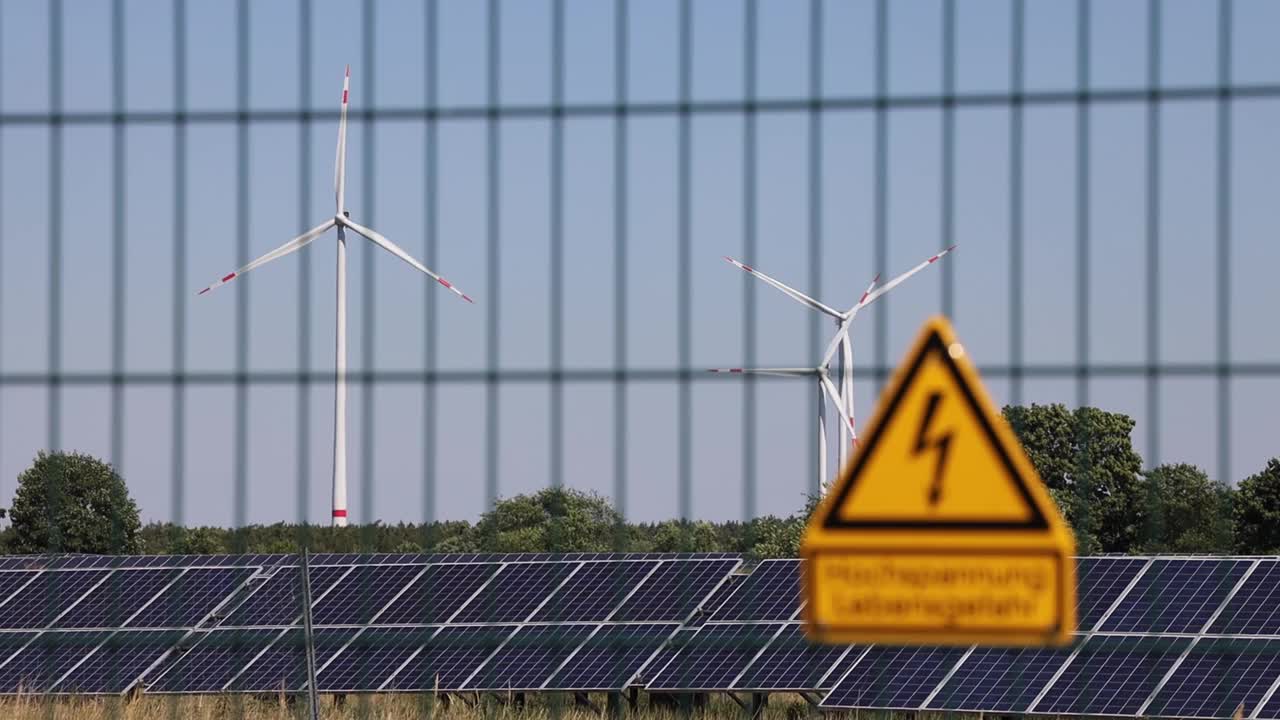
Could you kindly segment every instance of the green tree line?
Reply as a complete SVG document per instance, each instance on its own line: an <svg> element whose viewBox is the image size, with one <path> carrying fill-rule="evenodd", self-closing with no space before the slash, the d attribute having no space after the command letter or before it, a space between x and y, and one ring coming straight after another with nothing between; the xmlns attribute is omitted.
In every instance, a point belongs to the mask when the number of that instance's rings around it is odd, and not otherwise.
<svg viewBox="0 0 1280 720"><path fill-rule="evenodd" d="M81 453L40 453L31 467L21 474L10 511L12 523L0 536L0 549L7 553L65 552L179 554L296 552L304 545L315 552L736 552L759 558L796 556L806 523L818 500L810 496L799 513L786 517L767 516L739 522L669 521L650 523L628 523L604 497L559 486L499 500L476 521L382 524L338 528L280 523L239 528L183 527L168 523L141 524L123 479L110 465ZM1056 404L1005 407L1004 415L1075 534L1080 554L1131 553L1280 554L1280 456L1233 486L1190 464L1164 464L1145 470L1130 441L1135 422L1127 416L1090 407L1073 409Z"/></svg>

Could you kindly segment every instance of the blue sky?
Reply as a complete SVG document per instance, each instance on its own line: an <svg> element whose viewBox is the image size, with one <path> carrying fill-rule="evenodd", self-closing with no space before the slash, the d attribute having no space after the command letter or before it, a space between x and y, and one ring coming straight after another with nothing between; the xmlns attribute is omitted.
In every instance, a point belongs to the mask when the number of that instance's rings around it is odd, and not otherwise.
<svg viewBox="0 0 1280 720"><path fill-rule="evenodd" d="M486 318L496 309L499 368L544 370L549 364L550 120L516 118L500 124L499 258L487 257L487 130L482 120L448 120L439 125L438 253L425 257L424 123L412 119L380 121L369 134L357 114L366 107L421 108L425 97L424 10L419 2L379 0L374 8L374 67L364 67L362 13L349 3L316 0L310 28L299 28L297 2L249 2L248 101L250 110L336 109L344 63L353 64L348 201L353 218L380 230L478 299L474 307L457 301L385 253L356 244L350 258L351 367L419 371L424 364L425 296L434 293L441 369L477 370L487 363ZM660 113L628 122L626 363L640 369L676 367L678 314L690 313L694 368L743 364L743 276L718 258L743 253L743 117L726 112L692 119L692 305L677 307L677 118ZM237 294L248 291L250 370L297 369L300 274L312 279L308 319L314 369L332 368L334 236L206 297L190 294L236 266L236 126L220 122L187 128L187 261L180 279L188 370L234 370ZM43 372L49 368L49 128L20 118L50 111L48 5L33 0L0 1L0 287L0 374ZM1216 105L1210 100L1177 100L1160 106L1159 360L1210 364L1216 360ZM1089 352L1092 363L1140 364L1146 360L1146 105L1107 103L1091 110ZM742 384L699 381L692 390L693 516L719 520L798 508L810 484L809 386L770 381L757 386L755 506L743 491ZM993 105L956 112L955 280L957 330L980 365L1010 362L1010 112ZM1033 366L1072 363L1077 357L1075 106L1031 105L1024 112L1024 360ZM122 468L146 518L224 525L234 523L235 390L226 384L187 389L182 501L174 503L170 387L131 386L124 392ZM1280 96L1234 102L1231 158L1230 353L1235 363L1280 362L1275 228L1280 217ZM568 368L610 368L614 360L614 122L606 115L565 121L564 362ZM63 370L99 373L111 369L112 128L84 122L63 128ZM173 126L162 122L126 128L124 370L169 372L173 345ZM850 306L874 272L874 121L870 110L839 110L822 116L821 299ZM253 385L248 396L246 521L327 520L332 390L320 383L311 392L309 496L299 505L295 387ZM274 247L330 213L335 121L311 124L308 177L299 177L300 125L290 122L257 123L248 129L250 257ZM423 392L417 385L387 385L375 390L373 447L364 447L361 388L351 395L351 507L354 520L423 518ZM809 118L794 112L760 114L757 127L754 265L803 289L809 276ZM941 110L928 108L889 113L886 218L889 272L905 269L941 246ZM1092 379L1089 402L1136 417L1135 445L1146 454L1148 423L1158 423L1159 459L1219 468L1215 378L1164 377L1157 418L1147 417L1144 377ZM628 389L625 510L636 520L678 515L676 385L645 381ZM485 385L453 383L438 387L435 511L440 517L473 518L485 507ZM188 2L186 104L190 110L236 110L236 2ZM549 484L548 387L520 382L499 387L499 493L509 495ZM63 15L63 110L94 113L112 110L110 3L68 1ZM125 5L124 110L173 110L172 7L168 2L128 0ZM525 106L549 101L551 17L548 0L500 0L500 102ZM888 92L906 96L937 93L942 84L942 0L893 0L887 25ZM613 492L613 388L593 381L565 385L565 484ZM738 101L744 97L743 0L693 2L693 99ZM821 93L835 99L874 93L874 1L827 0L823 6ZM629 2L628 98L639 103L678 99L678 4L673 0ZM756 88L759 98L802 98L809 91L809 2L760 0ZM566 103L608 103L614 100L614 3L566 0ZM486 101L486 3L440 0L439 105L468 108ZM1090 83L1097 89L1141 88L1148 78L1146 1L1093 2ZM1011 86L1009 0L957 2L957 91L1004 92ZM1218 78L1216 1L1163 1L1159 83L1173 88L1209 85ZM1033 92L1076 88L1076 2L1027 2L1025 87ZM1230 481L1238 481L1276 454L1280 376L1231 382ZM0 388L0 497L12 494L15 476L48 441L48 389L9 383ZM942 272L932 267L890 295L887 345L876 349L873 317L863 315L854 333L860 363L900 358L923 320L940 309ZM1232 83L1280 84L1280 54L1271 37L1280 7L1264 0L1233 2ZM760 284L755 355L761 365L803 365L822 348L810 342L808 311ZM112 418L109 387L73 386L63 390L61 445L108 456ZM1023 402L1076 402L1075 380L1031 378L1023 385ZM856 385L860 418L868 419L876 386L866 372ZM1010 399L1009 382L991 377L987 387L1000 403ZM372 263L374 324L366 327L367 267ZM311 65L299 69L299 38L312 38ZM489 287L488 262L499 262L499 286ZM372 452L373 484L362 475L365 453Z"/></svg>

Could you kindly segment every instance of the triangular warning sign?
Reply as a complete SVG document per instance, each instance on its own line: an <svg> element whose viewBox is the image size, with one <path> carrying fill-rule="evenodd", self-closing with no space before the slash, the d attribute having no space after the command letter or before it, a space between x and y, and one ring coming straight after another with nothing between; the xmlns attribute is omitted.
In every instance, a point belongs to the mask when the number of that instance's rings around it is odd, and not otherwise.
<svg viewBox="0 0 1280 720"><path fill-rule="evenodd" d="M807 635L818 642L950 645L1060 646L1071 642L1075 628L1074 542L1065 522L1009 426L985 393L978 374L944 318L927 322L914 346L889 383L862 444L812 518L802 541L804 609Z"/></svg>
<svg viewBox="0 0 1280 720"><path fill-rule="evenodd" d="M940 318L928 322L885 393L872 423L850 465L845 469L824 506L823 528L828 531L853 530L984 530L1045 531L1056 512L1017 441L986 395L976 373L946 321Z"/></svg>

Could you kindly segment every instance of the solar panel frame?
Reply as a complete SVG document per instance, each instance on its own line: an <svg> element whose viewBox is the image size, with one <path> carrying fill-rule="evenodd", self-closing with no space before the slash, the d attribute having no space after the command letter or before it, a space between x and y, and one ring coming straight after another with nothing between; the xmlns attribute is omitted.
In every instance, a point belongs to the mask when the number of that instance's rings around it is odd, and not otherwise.
<svg viewBox="0 0 1280 720"><path fill-rule="evenodd" d="M109 632L98 630L71 630L67 631L45 631L34 634L19 651L11 655L0 667L0 694L14 694L47 693L65 675L69 673L108 638Z"/></svg>
<svg viewBox="0 0 1280 720"><path fill-rule="evenodd" d="M901 647L873 645L834 685L820 703L822 708L867 708L901 710L917 710L968 650L961 647ZM868 700L861 700L867 692L876 694Z"/></svg>
<svg viewBox="0 0 1280 720"><path fill-rule="evenodd" d="M1081 631L1093 630L1100 624L1103 618L1131 589L1151 564L1151 558L1103 557L1101 558L1077 558L1077 628Z"/></svg>
<svg viewBox="0 0 1280 720"><path fill-rule="evenodd" d="M659 562L650 560L638 560L585 562L528 618L532 622L601 622L606 620L633 595L658 568Z"/></svg>
<svg viewBox="0 0 1280 720"><path fill-rule="evenodd" d="M7 629L38 629L50 626L108 577L111 571L104 569L77 569L73 570L51 570L40 573L11 596L6 603L0 606L0 627Z"/></svg>
<svg viewBox="0 0 1280 720"><path fill-rule="evenodd" d="M667 665L645 684L651 690L709 691L730 689L738 677L785 627L782 623L703 624Z"/></svg>
<svg viewBox="0 0 1280 720"><path fill-rule="evenodd" d="M317 689L323 692L358 692L378 689L422 648L443 626L411 627L371 627L363 629L324 661L317 661ZM376 676L378 680L360 681Z"/></svg>
<svg viewBox="0 0 1280 720"><path fill-rule="evenodd" d="M1239 704L1243 703L1246 718L1261 709L1268 694L1280 678L1280 639L1228 637L1198 638L1139 712L1145 715L1185 718L1229 718Z"/></svg>
<svg viewBox="0 0 1280 720"><path fill-rule="evenodd" d="M481 623L488 624L505 624L525 622L550 600L551 596L580 570L582 564L577 562L520 562L504 564L450 619L451 624Z"/></svg>
<svg viewBox="0 0 1280 720"><path fill-rule="evenodd" d="M305 690L307 678L305 641L302 628L290 628L275 637L273 641L223 686L222 691L255 693L274 692L296 693ZM358 631L353 628L316 628L313 632L316 649L317 666L326 663L344 647Z"/></svg>
<svg viewBox="0 0 1280 720"><path fill-rule="evenodd" d="M1101 631L1119 633L1198 634L1205 628L1239 585L1253 565L1251 560L1195 558L1156 558L1134 585L1119 601L1108 618L1097 626Z"/></svg>
<svg viewBox="0 0 1280 720"><path fill-rule="evenodd" d="M128 621L127 626L132 629L161 629L201 627L211 620L216 620L215 614L228 605L246 585L254 574L255 568L244 566L192 566L184 569L178 577ZM189 583L194 586L188 590Z"/></svg>
<svg viewBox="0 0 1280 720"><path fill-rule="evenodd" d="M188 631L181 630L122 630L111 633L102 644L94 648L78 663L64 674L51 689L52 693L83 695L118 695L127 691L143 677L147 670L163 659Z"/></svg>
<svg viewBox="0 0 1280 720"><path fill-rule="evenodd" d="M708 623L739 622L780 622L794 619L803 604L800 580L803 564L802 559L769 559L761 562L745 579L738 583L735 591L708 619Z"/></svg>
<svg viewBox="0 0 1280 720"><path fill-rule="evenodd" d="M1273 559L1262 559L1255 566L1252 571L1211 624L1208 633L1216 634L1280 636L1280 561Z"/></svg>
<svg viewBox="0 0 1280 720"><path fill-rule="evenodd" d="M386 607L408 590L415 580L427 571L428 565L389 564L357 566L332 586L325 596L317 600L312 607L312 622L314 626L363 625L372 623Z"/></svg>
<svg viewBox="0 0 1280 720"><path fill-rule="evenodd" d="M1054 679L1057 672L1070 657L1078 644L1065 649L974 647L934 689L922 705L923 709L953 712L995 712L1020 713L1026 711L1038 696ZM985 701L977 701L974 697L982 697Z"/></svg>
<svg viewBox="0 0 1280 720"><path fill-rule="evenodd" d="M416 653L410 658L377 689L380 691L422 691L433 690L450 691L463 689L465 684L520 626L513 625L456 625L443 627ZM429 681L423 670L435 670Z"/></svg>
<svg viewBox="0 0 1280 720"><path fill-rule="evenodd" d="M299 586L300 567L295 566L283 566L275 569L273 574L255 587L230 610L218 625L222 627L241 627L295 625L301 621ZM354 570L354 566L324 566L310 569L312 606L326 595L341 579Z"/></svg>
<svg viewBox="0 0 1280 720"><path fill-rule="evenodd" d="M714 558L710 559L665 559L646 579L627 600L622 603L607 619L612 622L630 621L639 622L687 622L741 564L740 558ZM673 598L679 602L672 603Z"/></svg>
<svg viewBox="0 0 1280 720"><path fill-rule="evenodd" d="M221 692L223 688L285 632L285 628L218 628L190 633L181 643L183 650L176 649L162 666L157 667L146 677L148 693L175 694L193 694Z"/></svg>
<svg viewBox="0 0 1280 720"><path fill-rule="evenodd" d="M517 629L461 686L467 690L513 692L538 690L553 677L559 667L575 653L596 629L591 625L554 624L550 625L525 625Z"/></svg>
<svg viewBox="0 0 1280 720"><path fill-rule="evenodd" d="M639 674L661 651L664 644L670 641L682 626L677 623L631 623L625 624L600 624L543 684L541 690L582 692L621 690L635 683Z"/></svg>
<svg viewBox="0 0 1280 720"><path fill-rule="evenodd" d="M810 643L804 633L803 623L787 623L740 673L731 685L731 689L758 692L795 692L820 690L820 684L855 646L847 645L822 645Z"/></svg>
<svg viewBox="0 0 1280 720"><path fill-rule="evenodd" d="M1110 716L1133 716L1155 692L1168 672L1193 642L1193 638L1150 635L1094 635L1088 637L1062 667L1062 671L1044 690L1027 712L1036 714ZM1096 686L1090 684L1099 677L1101 684Z"/></svg>
<svg viewBox="0 0 1280 720"><path fill-rule="evenodd" d="M502 565L495 563L453 563L429 565L423 573L413 579L403 592L389 602L378 615L376 623L380 625L411 624L443 624L458 614L497 573ZM428 603L414 602L420 598L419 589L434 593L433 586L441 583L446 585L444 594L432 595Z"/></svg>
<svg viewBox="0 0 1280 720"><path fill-rule="evenodd" d="M121 568L112 572L53 621L54 627L67 628L113 628L124 627L130 619L142 611L180 575L182 571L171 568ZM113 615L117 618L116 622L106 622L105 615ZM118 608L114 605L121 602L120 596L126 598ZM130 604L130 599L138 601Z"/></svg>

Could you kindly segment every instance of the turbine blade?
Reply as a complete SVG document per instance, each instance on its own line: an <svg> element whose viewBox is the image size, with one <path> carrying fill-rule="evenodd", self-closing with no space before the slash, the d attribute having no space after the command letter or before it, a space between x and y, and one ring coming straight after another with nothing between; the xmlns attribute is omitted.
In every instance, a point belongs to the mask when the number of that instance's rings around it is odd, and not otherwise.
<svg viewBox="0 0 1280 720"><path fill-rule="evenodd" d="M809 377L819 374L818 370L814 368L717 368L708 370L708 372L722 374L762 375L784 377Z"/></svg>
<svg viewBox="0 0 1280 720"><path fill-rule="evenodd" d="M865 295L855 308L860 308L870 304L910 277L951 252L957 245L952 245L891 280L883 286Z"/></svg>
<svg viewBox="0 0 1280 720"><path fill-rule="evenodd" d="M820 377L820 381L831 400L831 404L835 406L842 421L849 430L854 443L856 444L857 440L856 429L852 421L846 412L841 400L841 396L827 375L823 374Z"/></svg>
<svg viewBox="0 0 1280 720"><path fill-rule="evenodd" d="M248 264L224 276L220 280L201 290L197 294L202 295L262 265L296 251L313 241L336 224L335 220L331 219L254 260Z"/></svg>
<svg viewBox="0 0 1280 720"><path fill-rule="evenodd" d="M343 222L357 233L391 253L421 272L433 278L440 284L469 303L474 303L474 300L462 292L447 280L427 268L390 240L373 230L360 225L349 220Z"/></svg>
<svg viewBox="0 0 1280 720"><path fill-rule="evenodd" d="M839 312L812 298L749 266L725 255L724 259L735 266L757 277L802 304L836 318L843 318Z"/></svg>
<svg viewBox="0 0 1280 720"><path fill-rule="evenodd" d="M341 110L337 144L335 154L334 186L336 206L336 214L342 214L344 209L345 191L345 168L347 115L349 94L350 76L349 64L347 65L343 83L343 89L341 101Z"/></svg>
<svg viewBox="0 0 1280 720"><path fill-rule="evenodd" d="M844 339L848 337L849 328L852 321L852 314L849 320L841 324L839 329L833 337L824 352L820 367L825 368L829 367L836 351L840 346Z"/></svg>

